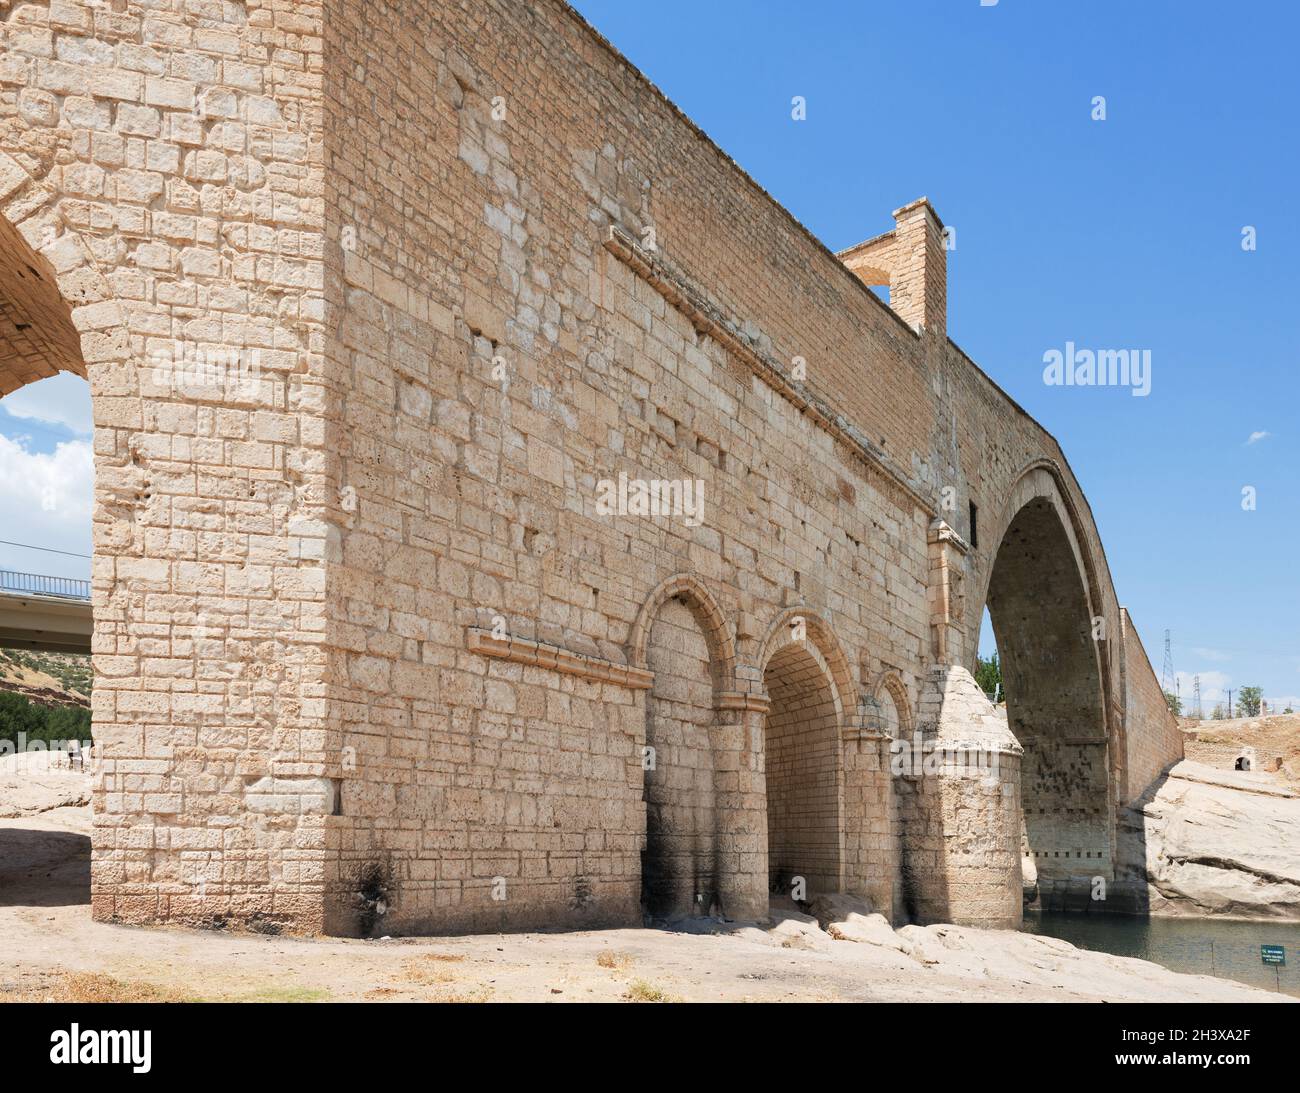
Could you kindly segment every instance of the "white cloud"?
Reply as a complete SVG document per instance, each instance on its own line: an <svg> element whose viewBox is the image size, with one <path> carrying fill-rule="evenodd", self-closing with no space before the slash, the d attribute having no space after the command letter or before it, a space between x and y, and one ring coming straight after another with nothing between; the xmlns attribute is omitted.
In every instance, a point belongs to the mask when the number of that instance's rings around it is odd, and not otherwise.
<svg viewBox="0 0 1300 1093"><path fill-rule="evenodd" d="M0 404L12 417L61 426L79 436L90 436L92 429L91 404L89 386L85 380L70 373L61 374L28 384L0 400Z"/></svg>
<svg viewBox="0 0 1300 1093"><path fill-rule="evenodd" d="M83 440L63 441L51 452L33 452L24 444L0 434L0 539L88 556L91 550L91 522L93 507L93 460L91 443ZM0 545L0 568L60 576L87 577L90 563L85 559Z"/></svg>
<svg viewBox="0 0 1300 1093"><path fill-rule="evenodd" d="M1273 435L1265 430L1253 431L1246 442L1247 447Z"/></svg>
<svg viewBox="0 0 1300 1093"><path fill-rule="evenodd" d="M1215 649L1198 647L1191 650L1194 655L1203 660L1217 661L1221 662L1230 660L1231 658L1229 654Z"/></svg>

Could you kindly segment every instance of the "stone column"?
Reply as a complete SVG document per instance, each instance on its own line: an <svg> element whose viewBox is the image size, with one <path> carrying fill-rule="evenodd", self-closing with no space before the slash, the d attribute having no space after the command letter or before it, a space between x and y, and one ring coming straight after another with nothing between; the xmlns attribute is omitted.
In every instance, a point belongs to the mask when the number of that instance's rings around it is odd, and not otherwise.
<svg viewBox="0 0 1300 1093"><path fill-rule="evenodd" d="M874 909L889 917L892 913L896 867L891 837L892 787L889 766L889 737L869 721L863 710L859 712L842 734L843 768L844 772L843 825L845 833L843 881L845 892L868 901Z"/></svg>
<svg viewBox="0 0 1300 1093"><path fill-rule="evenodd" d="M719 725L715 732L715 795L718 820L717 845L717 879L721 909L728 919L740 921L764 921L769 914L766 790L763 760L763 730L769 702L759 691L725 692L719 699Z"/></svg>

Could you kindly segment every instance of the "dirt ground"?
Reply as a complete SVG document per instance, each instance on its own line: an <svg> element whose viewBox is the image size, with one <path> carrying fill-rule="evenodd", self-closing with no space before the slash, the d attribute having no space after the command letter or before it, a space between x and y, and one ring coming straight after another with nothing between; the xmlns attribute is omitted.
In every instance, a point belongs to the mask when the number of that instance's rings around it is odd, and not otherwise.
<svg viewBox="0 0 1300 1093"><path fill-rule="evenodd" d="M1280 996L1208 977L1179 975L1151 963L1086 952L1054 939L946 926L890 928L876 917L853 916L825 931L814 920L790 911L772 928L714 926L715 933L639 929L383 940L319 940L183 930L151 930L94 923L89 910L89 818L87 806L60 806L32 815L0 819L0 1000L201 1001L855 1001L1278 1001Z"/></svg>

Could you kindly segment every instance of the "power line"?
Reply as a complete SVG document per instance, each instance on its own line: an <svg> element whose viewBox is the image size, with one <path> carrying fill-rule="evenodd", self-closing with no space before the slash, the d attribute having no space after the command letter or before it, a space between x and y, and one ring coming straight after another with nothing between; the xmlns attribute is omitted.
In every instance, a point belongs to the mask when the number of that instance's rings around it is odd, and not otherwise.
<svg viewBox="0 0 1300 1093"><path fill-rule="evenodd" d="M14 542L0 540L0 545L4 545L64 555L78 558L91 559L92 555L78 553Z"/></svg>

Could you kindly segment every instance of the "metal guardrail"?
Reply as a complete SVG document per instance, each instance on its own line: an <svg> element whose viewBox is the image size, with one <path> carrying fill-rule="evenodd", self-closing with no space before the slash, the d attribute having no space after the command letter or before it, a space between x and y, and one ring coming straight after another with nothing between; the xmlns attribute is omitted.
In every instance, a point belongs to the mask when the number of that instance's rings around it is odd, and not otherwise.
<svg viewBox="0 0 1300 1093"><path fill-rule="evenodd" d="M0 593L15 593L89 601L91 597L91 581L0 570Z"/></svg>

